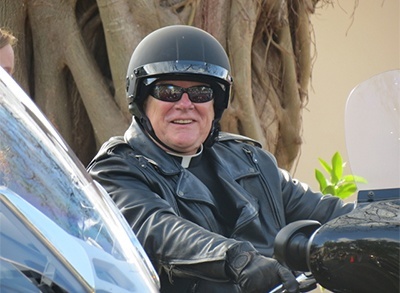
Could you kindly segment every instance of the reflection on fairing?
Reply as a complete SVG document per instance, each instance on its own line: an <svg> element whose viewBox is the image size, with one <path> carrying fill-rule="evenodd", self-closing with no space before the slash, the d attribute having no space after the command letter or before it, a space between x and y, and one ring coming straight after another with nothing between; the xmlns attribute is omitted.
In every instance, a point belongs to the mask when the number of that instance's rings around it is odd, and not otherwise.
<svg viewBox="0 0 400 293"><path fill-rule="evenodd" d="M1 252L2 268L8 263L8 266L13 266L15 271L18 270L27 278L34 279L37 284L44 283L51 288L57 285L64 290L69 291L78 290L84 292L90 291L90 288L94 288L94 282L90 263L83 249L77 242L78 239L68 234L48 218L27 202L17 195L4 187L0 187ZM15 273L11 275L5 272L0 277L2 290L4 282L15 279ZM22 275L18 274L16 275L23 279ZM46 282L46 276L49 280Z"/></svg>
<svg viewBox="0 0 400 293"><path fill-rule="evenodd" d="M27 267L37 273L50 274L50 279L54 276L58 276L59 270L68 270L61 276L73 275L76 279L83 278L76 285L76 289L67 291L82 291L80 285L91 291L102 289L109 292L111 283L121 289L113 292L121 292L124 288L132 292L157 292L159 287L158 277L146 255L130 228L107 194L94 183L72 151L40 111L8 74L0 67L0 160L1 226L1 268L3 272L5 261L18 267ZM18 263L18 257L24 253L16 254L11 250L3 249L3 238L14 242L13 246L23 248L24 238L31 234L28 243L34 239L39 245L33 249L31 245L25 245L32 258L43 258L46 271L40 271L26 263ZM6 230L19 237L9 238L3 231L4 227L12 227L12 216L19 228ZM38 254L40 244L46 248ZM57 268L60 263L64 268ZM58 284L63 282L51 280ZM43 220L36 221L37 217Z"/></svg>
<svg viewBox="0 0 400 293"><path fill-rule="evenodd" d="M360 206L350 213L328 222L315 232L310 241L308 265L314 276L322 286L334 292L399 292L400 252L399 223L400 199L393 199L376 202ZM344 287L347 291L341 291Z"/></svg>

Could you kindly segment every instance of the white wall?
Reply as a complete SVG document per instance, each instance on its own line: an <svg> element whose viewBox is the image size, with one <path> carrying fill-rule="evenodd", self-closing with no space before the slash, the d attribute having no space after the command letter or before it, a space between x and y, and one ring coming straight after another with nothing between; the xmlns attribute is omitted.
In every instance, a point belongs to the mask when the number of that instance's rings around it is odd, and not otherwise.
<svg viewBox="0 0 400 293"><path fill-rule="evenodd" d="M358 6L355 10L353 21L351 15L354 10L355 0L333 0L334 4L317 9L312 18L312 23L314 27L317 56L314 66L308 105L304 112L302 153L294 177L310 185L314 190L318 190L318 185L314 175L314 168L322 169L318 161L318 156L328 161L337 150L343 155L345 161L348 161L344 137L344 112L346 100L351 90L359 83L383 71L400 68L400 43L399 39L400 15L399 0L359 0ZM346 174L350 173L350 168L345 169Z"/></svg>

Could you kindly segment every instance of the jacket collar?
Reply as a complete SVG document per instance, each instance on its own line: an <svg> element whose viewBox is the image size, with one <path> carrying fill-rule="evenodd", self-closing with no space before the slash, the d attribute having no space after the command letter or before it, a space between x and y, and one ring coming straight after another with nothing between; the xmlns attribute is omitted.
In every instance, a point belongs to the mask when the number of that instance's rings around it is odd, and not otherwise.
<svg viewBox="0 0 400 293"><path fill-rule="evenodd" d="M181 165L185 169L191 167L189 166L194 166L199 163L202 157L203 146L201 146L201 148L199 152L193 155L182 155L170 152L167 152L167 153L175 158Z"/></svg>
<svg viewBox="0 0 400 293"><path fill-rule="evenodd" d="M163 150L151 139L145 134L134 118L131 124L124 136L126 142L134 149L136 154L141 155L150 163L157 167L163 174L170 175L178 174L182 169L182 167L179 160L176 160L173 156L169 155ZM232 152L232 156L236 158L233 163L231 156L221 157L216 154L218 148L225 148L217 143L216 142L211 149L215 160L219 161L221 166L229 166L229 172L233 178L238 178L257 173L253 166L247 160L240 156L240 157L229 149L221 152L226 155L230 152ZM226 141L230 139L222 139ZM236 139L236 135L233 139L232 140Z"/></svg>
<svg viewBox="0 0 400 293"><path fill-rule="evenodd" d="M179 162L169 155L166 155L167 153L154 143L155 142L146 135L134 118L128 130L125 133L124 137L126 142L132 147L137 155L141 155L150 163L154 165L164 174L168 175L172 175L176 174L180 172L182 167L180 166Z"/></svg>

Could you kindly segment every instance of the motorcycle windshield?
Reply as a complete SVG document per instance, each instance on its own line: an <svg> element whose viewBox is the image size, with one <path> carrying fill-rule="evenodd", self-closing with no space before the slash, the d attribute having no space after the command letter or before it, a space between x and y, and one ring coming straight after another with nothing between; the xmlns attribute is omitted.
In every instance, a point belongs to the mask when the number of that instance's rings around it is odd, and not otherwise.
<svg viewBox="0 0 400 293"><path fill-rule="evenodd" d="M42 283L48 284L55 283L66 291L133 292L157 292L159 288L159 281L156 273L140 244L121 214L107 194L93 181L73 152L58 133L32 101L6 72L0 67L0 218L0 242L0 274L2 287L11 271L6 268L12 267L27 276L30 271L29 279L33 279L32 275L38 275Z"/></svg>
<svg viewBox="0 0 400 293"><path fill-rule="evenodd" d="M345 113L345 132L346 142L350 166L353 174L364 177L367 181L367 183L358 184L358 190L363 190L396 189L400 188L400 70L391 70L374 76L355 87L348 97ZM399 193L396 190L398 198Z"/></svg>

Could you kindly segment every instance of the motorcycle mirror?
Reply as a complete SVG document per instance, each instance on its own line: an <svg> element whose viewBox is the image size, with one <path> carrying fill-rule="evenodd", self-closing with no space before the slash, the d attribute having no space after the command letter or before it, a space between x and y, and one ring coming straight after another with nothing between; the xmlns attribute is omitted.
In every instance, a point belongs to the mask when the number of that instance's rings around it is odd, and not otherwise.
<svg viewBox="0 0 400 293"><path fill-rule="evenodd" d="M274 251L275 258L282 264L293 270L304 271L309 271L308 261L309 241L312 235L321 225L318 221L310 220L301 220L289 224L280 230L275 238Z"/></svg>

